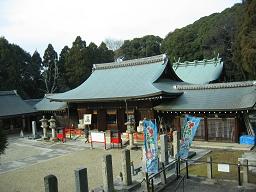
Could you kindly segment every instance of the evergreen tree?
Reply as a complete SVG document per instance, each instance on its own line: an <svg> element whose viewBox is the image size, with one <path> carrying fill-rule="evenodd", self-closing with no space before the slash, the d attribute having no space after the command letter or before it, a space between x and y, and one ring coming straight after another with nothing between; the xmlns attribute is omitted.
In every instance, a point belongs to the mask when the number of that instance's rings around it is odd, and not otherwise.
<svg viewBox="0 0 256 192"><path fill-rule="evenodd" d="M58 92L63 92L69 90L65 76L65 63L67 62L67 58L70 51L69 47L67 46L65 46L62 50L59 56L58 67L59 65L59 76L60 74L58 81Z"/></svg>
<svg viewBox="0 0 256 192"><path fill-rule="evenodd" d="M99 50L96 44L92 42L91 42L87 48L88 48L88 57L89 61L91 64L95 64L100 63L101 60L99 56Z"/></svg>
<svg viewBox="0 0 256 192"><path fill-rule="evenodd" d="M123 46L122 44L121 48L116 51L115 52L115 56L116 58L120 57L124 57L125 60L134 59L152 56L161 54L161 50L160 49L162 41L162 40L160 37L151 35L148 35L141 38L135 38L132 40L125 40Z"/></svg>
<svg viewBox="0 0 256 192"><path fill-rule="evenodd" d="M242 64L240 63L236 65L233 58L237 56L237 53L233 51L234 43L236 41L237 35L236 34L240 27L240 22L241 18L244 8L241 4L237 4L230 8L225 10L221 13L216 13L206 17L204 17L192 24L180 29L177 29L173 32L169 33L163 41L161 48L163 52L167 52L168 55L172 62L177 61L180 57L180 61L189 61L207 59L215 57L219 54L219 55L224 63L224 81L238 81L245 80L241 75L243 72L240 67L237 67Z"/></svg>
<svg viewBox="0 0 256 192"><path fill-rule="evenodd" d="M30 54L25 51L17 45L13 44L10 44L4 37L0 38L0 78L1 82L0 86L0 90L17 90L20 95L24 98L29 98L38 96L35 94L34 96L33 87L30 86L33 84L33 78L34 74L32 74L31 69L31 58Z"/></svg>
<svg viewBox="0 0 256 192"><path fill-rule="evenodd" d="M113 62L114 60L114 52L111 50L109 50L104 42L102 42L98 48L98 52L99 56L98 54L99 59L99 63L104 63Z"/></svg>
<svg viewBox="0 0 256 192"><path fill-rule="evenodd" d="M82 40L80 36L78 36L73 43L71 48L68 54L64 65L65 71L65 76L64 74L67 84L67 86L72 89L76 87L81 84L84 80L88 78L90 74L89 71L91 70L91 66L88 62L88 57L87 53L86 42Z"/></svg>
<svg viewBox="0 0 256 192"><path fill-rule="evenodd" d="M28 71L30 75L29 80L30 78L30 81L29 86L27 83L27 89L26 87L28 94L29 92L30 98L42 98L44 93L43 90L44 85L41 80L41 71L40 71L42 63L42 60L39 53L36 51L35 51L32 56L31 59L31 64L28 68Z"/></svg>
<svg viewBox="0 0 256 192"><path fill-rule="evenodd" d="M239 23L240 28L239 29L237 33L237 37L233 48L234 53L233 60L239 67L243 75L244 79L248 79L253 80L256 78L256 1L254 0L248 0L244 2L243 7L244 5L244 10L241 14L242 16Z"/></svg>
<svg viewBox="0 0 256 192"><path fill-rule="evenodd" d="M42 66L41 71L42 69L42 76L45 86L45 93L53 93L56 91L57 87L57 81L59 77L58 64L58 57L56 52L51 44L50 43L45 51L43 58Z"/></svg>

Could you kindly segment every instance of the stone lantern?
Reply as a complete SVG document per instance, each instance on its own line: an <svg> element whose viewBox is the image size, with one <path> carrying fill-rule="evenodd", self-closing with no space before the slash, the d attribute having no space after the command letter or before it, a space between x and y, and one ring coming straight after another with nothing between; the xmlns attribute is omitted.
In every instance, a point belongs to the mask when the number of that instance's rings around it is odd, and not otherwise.
<svg viewBox="0 0 256 192"><path fill-rule="evenodd" d="M134 115L128 115L127 119L129 120L124 124L127 126L127 131L126 131L129 135L129 148L131 149L135 147L134 144L134 139L133 134L135 131L135 124Z"/></svg>
<svg viewBox="0 0 256 192"><path fill-rule="evenodd" d="M41 126L43 129L43 137L41 138L46 139L47 139L47 135L48 121L45 117L44 115L43 118L39 121L41 122Z"/></svg>
<svg viewBox="0 0 256 192"><path fill-rule="evenodd" d="M51 117L48 122L49 122L49 127L52 131L52 135L51 140L57 140L56 135L56 121L52 115Z"/></svg>

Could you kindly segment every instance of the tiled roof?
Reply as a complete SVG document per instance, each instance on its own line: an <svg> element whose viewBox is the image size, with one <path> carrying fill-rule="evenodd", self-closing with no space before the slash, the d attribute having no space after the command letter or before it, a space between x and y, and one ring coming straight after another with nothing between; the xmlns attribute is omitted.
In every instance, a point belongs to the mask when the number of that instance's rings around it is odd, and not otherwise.
<svg viewBox="0 0 256 192"><path fill-rule="evenodd" d="M0 117L12 116L23 115L33 113L37 112L32 108L32 107L23 100L22 99L16 92L17 91L0 91Z"/></svg>
<svg viewBox="0 0 256 192"><path fill-rule="evenodd" d="M35 105L43 99L27 99L29 100L24 100L25 102L34 108Z"/></svg>
<svg viewBox="0 0 256 192"><path fill-rule="evenodd" d="M44 97L43 99L34 106L37 111L62 111L66 109L67 107L67 103L65 102L60 102L50 101L48 98ZM48 96L53 96L51 95L45 95Z"/></svg>
<svg viewBox="0 0 256 192"><path fill-rule="evenodd" d="M186 61L182 63L180 62L176 62L172 64L172 67L178 77L183 81L192 84L208 84L208 83L218 79L220 76L223 69L223 62L221 62L221 59L217 57L209 60L203 59L205 60L197 61L197 60L192 62Z"/></svg>
<svg viewBox="0 0 256 192"><path fill-rule="evenodd" d="M76 88L67 92L48 97L49 98L56 101L78 102L89 101L95 101L118 100L133 99L140 98L151 97L164 94L168 94L175 95L180 94L179 91L166 92L154 86L153 83L157 81L161 76L165 70L168 63L168 60L164 54L156 56L145 58L126 61L121 62L117 62L105 64L98 64L94 65L94 69L90 77L82 84Z"/></svg>
<svg viewBox="0 0 256 192"><path fill-rule="evenodd" d="M159 105L154 108L155 110L166 111L203 111L201 110L210 111L219 111L232 110L230 111L251 109L255 106L256 100L256 86L254 81L248 81L246 82L223 83L219 83L208 85L199 86L197 85L179 85L175 86L178 90L183 91L183 94L177 98Z"/></svg>
<svg viewBox="0 0 256 192"><path fill-rule="evenodd" d="M227 88L244 87L249 87L255 85L256 85L256 81L246 81L242 82L236 82L222 83L218 83L202 85L194 85L188 84L180 85L176 85L176 89L181 90L192 90L209 89L214 89Z"/></svg>

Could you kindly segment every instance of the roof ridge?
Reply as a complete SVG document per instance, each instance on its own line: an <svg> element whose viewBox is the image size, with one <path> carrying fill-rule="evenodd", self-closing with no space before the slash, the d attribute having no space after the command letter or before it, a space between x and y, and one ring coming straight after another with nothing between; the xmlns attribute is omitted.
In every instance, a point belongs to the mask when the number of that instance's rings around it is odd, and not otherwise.
<svg viewBox="0 0 256 192"><path fill-rule="evenodd" d="M215 57L211 59L207 59L199 60L190 61L178 62L180 61L175 62L171 65L174 65L172 66L177 68L180 67L192 66L201 65L214 64L216 65L221 63L221 58L217 57Z"/></svg>
<svg viewBox="0 0 256 192"><path fill-rule="evenodd" d="M10 91L0 91L0 95L3 95L1 96L6 95L17 95L17 91L16 90L12 90Z"/></svg>
<svg viewBox="0 0 256 192"><path fill-rule="evenodd" d="M159 55L148 57L136 59L123 61L121 62L101 63L103 64L93 64L93 70L99 70L103 69L118 68L122 67L133 66L140 65L153 63L163 61L165 61L167 58L166 54L162 54L160 55Z"/></svg>
<svg viewBox="0 0 256 192"><path fill-rule="evenodd" d="M242 82L237 82L221 83L217 83L201 85L175 85L176 89L181 90L193 90L208 89L212 89L227 88L244 87L256 86L256 81L240 81Z"/></svg>

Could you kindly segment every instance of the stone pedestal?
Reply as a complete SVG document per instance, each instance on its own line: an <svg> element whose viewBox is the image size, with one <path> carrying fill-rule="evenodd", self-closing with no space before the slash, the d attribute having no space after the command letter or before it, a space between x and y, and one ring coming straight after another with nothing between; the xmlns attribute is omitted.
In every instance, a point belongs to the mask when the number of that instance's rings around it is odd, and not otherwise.
<svg viewBox="0 0 256 192"><path fill-rule="evenodd" d="M43 137L41 138L45 139L43 140L48 139L47 134L47 128L45 127L43 127Z"/></svg>
<svg viewBox="0 0 256 192"><path fill-rule="evenodd" d="M113 174L112 161L112 157L109 153L108 155L104 155L102 159L102 170L103 182L103 186L104 192L113 192L114 190Z"/></svg>
<svg viewBox="0 0 256 192"><path fill-rule="evenodd" d="M128 118L128 120L125 124L127 127L127 132L129 135L129 149L137 148L136 147L134 144L134 139L133 134L135 131L135 123L134 116L132 115L130 115L126 118Z"/></svg>
<svg viewBox="0 0 256 192"><path fill-rule="evenodd" d="M123 150L122 153L122 166L123 180L123 184L126 186L128 186L132 184L131 166L130 151L128 150Z"/></svg>
<svg viewBox="0 0 256 192"><path fill-rule="evenodd" d="M179 132L177 131L173 131L173 157L175 158L177 155L179 151L179 147L180 143L179 138Z"/></svg>
<svg viewBox="0 0 256 192"><path fill-rule="evenodd" d="M43 134L42 139L45 139L43 140L48 139L47 134L48 123L47 125L48 121L45 117L44 115L43 117L40 121L42 125L41 126L43 129Z"/></svg>
<svg viewBox="0 0 256 192"><path fill-rule="evenodd" d="M161 162L165 163L163 164L166 165L169 163L168 148L168 138L166 134L162 134L161 136L160 134L161 151Z"/></svg>
<svg viewBox="0 0 256 192"><path fill-rule="evenodd" d="M36 126L36 122L34 121L32 121L32 138L35 139L37 134Z"/></svg>
<svg viewBox="0 0 256 192"><path fill-rule="evenodd" d="M75 170L75 180L76 192L89 192L88 182L87 169L88 168L80 168Z"/></svg>
<svg viewBox="0 0 256 192"><path fill-rule="evenodd" d="M45 177L44 176L44 180L45 192L58 192L58 181L56 176L54 175L49 175Z"/></svg>
<svg viewBox="0 0 256 192"><path fill-rule="evenodd" d="M129 135L129 149L132 149L136 147L134 144L134 137L132 132L130 132Z"/></svg>
<svg viewBox="0 0 256 192"><path fill-rule="evenodd" d="M239 163L240 162L242 169L243 183L244 184L248 184L248 159L242 158L238 158Z"/></svg>
<svg viewBox="0 0 256 192"><path fill-rule="evenodd" d="M50 117L52 118L48 121L50 125L49 126L49 127L52 131L52 135L50 139L54 141L58 140L57 139L56 134L56 121L53 116Z"/></svg>

